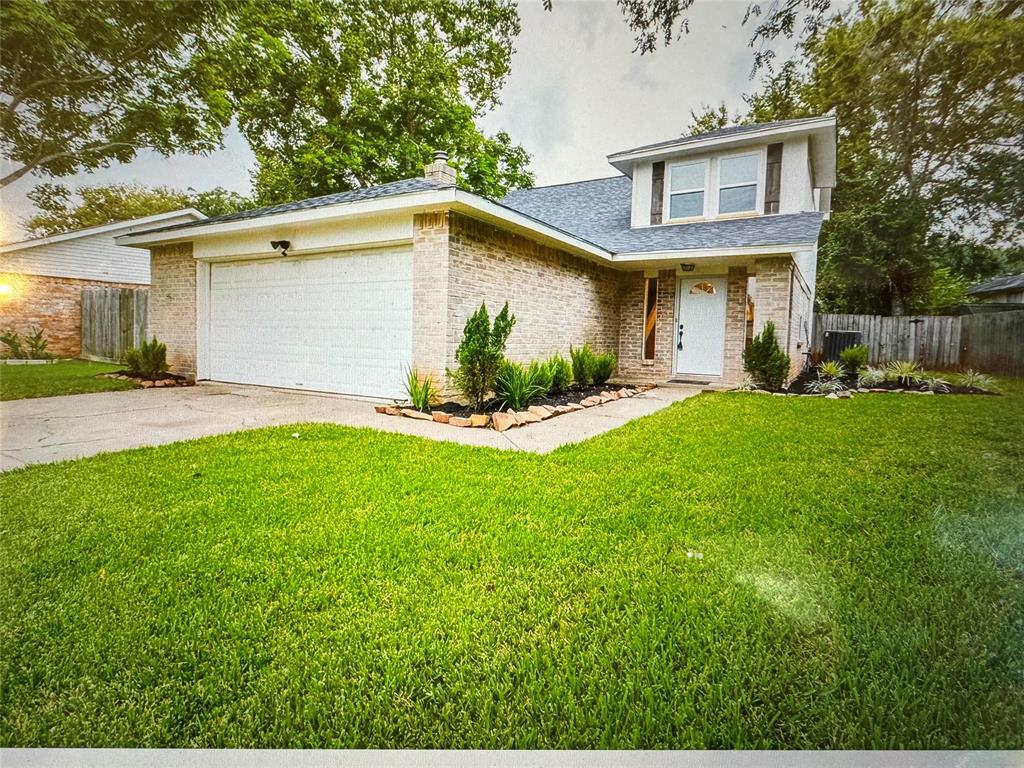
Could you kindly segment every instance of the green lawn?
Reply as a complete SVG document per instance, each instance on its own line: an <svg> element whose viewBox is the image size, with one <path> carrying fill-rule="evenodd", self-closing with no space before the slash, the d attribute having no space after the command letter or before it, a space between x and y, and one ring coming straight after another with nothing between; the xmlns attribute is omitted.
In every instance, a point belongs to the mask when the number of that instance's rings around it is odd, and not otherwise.
<svg viewBox="0 0 1024 768"><path fill-rule="evenodd" d="M470 448L363 430L309 425L256 431L15 471L0 477L3 510L0 561L0 744L5 746L995 748L1024 746L1024 391L1019 385L1004 397L876 395L836 401L729 394L702 395L594 440L542 457Z"/></svg>
<svg viewBox="0 0 1024 768"><path fill-rule="evenodd" d="M60 360L51 364L33 365L0 365L0 400L11 400L108 391L116 391L138 388L133 382L97 377L98 374L121 370L124 366L80 360Z"/></svg>

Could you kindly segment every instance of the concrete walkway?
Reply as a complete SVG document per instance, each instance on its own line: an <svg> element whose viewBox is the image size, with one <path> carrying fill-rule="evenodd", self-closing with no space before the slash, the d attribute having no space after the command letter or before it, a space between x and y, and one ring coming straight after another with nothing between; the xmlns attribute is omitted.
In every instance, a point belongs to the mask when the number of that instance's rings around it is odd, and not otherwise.
<svg viewBox="0 0 1024 768"><path fill-rule="evenodd" d="M500 433L490 429L457 428L436 423L376 414L370 401L340 396L228 384L204 383L190 388L148 389L0 402L0 471L37 463L47 463L136 447L159 445L183 440L262 427L305 422L319 422L377 429L468 445L546 453L558 447L588 439L698 393L700 388L669 385L640 395Z"/></svg>

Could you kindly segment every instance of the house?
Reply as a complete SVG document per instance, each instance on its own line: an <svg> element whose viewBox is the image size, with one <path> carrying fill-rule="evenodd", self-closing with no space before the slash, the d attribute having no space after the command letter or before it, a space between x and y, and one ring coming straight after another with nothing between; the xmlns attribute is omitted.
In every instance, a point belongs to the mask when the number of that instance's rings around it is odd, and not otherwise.
<svg viewBox="0 0 1024 768"><path fill-rule="evenodd" d="M618 176L518 191L497 202L460 189L443 152L416 178L121 236L120 244L151 249L150 330L167 343L169 359L176 371L203 379L384 397L403 397L403 375L408 365L442 380L453 361L466 319L484 301L494 314L507 300L518 321L508 344L508 356L525 362L586 342L618 354L618 378L635 382L679 380L734 385L744 380L741 355L748 338L770 319L796 373L809 347L816 274L816 242L835 182L836 126L832 116L727 128L618 152L608 157Z"/></svg>
<svg viewBox="0 0 1024 768"><path fill-rule="evenodd" d="M1012 305L1024 305L1024 274L1024 273L1009 275L988 280L973 286L967 290L968 296L974 297L976 301L983 303L1005 304ZM1024 306L1018 307L1024 310Z"/></svg>
<svg viewBox="0 0 1024 768"><path fill-rule="evenodd" d="M145 288L151 280L148 254L120 247L115 242L116 237L156 226L167 226L205 219L199 211L189 208L19 242L0 245L0 328L25 334L37 326L46 332L50 352L61 357L78 357L81 353L81 297L83 288L93 287Z"/></svg>

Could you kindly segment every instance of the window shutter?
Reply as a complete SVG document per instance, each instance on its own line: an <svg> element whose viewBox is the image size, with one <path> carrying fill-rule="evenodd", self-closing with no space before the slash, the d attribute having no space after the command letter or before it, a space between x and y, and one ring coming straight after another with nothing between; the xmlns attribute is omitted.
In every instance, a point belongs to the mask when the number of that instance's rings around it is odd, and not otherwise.
<svg viewBox="0 0 1024 768"><path fill-rule="evenodd" d="M765 197L764 214L774 214L779 212L780 200L782 156L783 143L776 143L768 146L767 151Z"/></svg>
<svg viewBox="0 0 1024 768"><path fill-rule="evenodd" d="M650 219L650 224L658 224L662 223L663 202L664 194L664 185L665 164L663 160L652 164L651 214Z"/></svg>

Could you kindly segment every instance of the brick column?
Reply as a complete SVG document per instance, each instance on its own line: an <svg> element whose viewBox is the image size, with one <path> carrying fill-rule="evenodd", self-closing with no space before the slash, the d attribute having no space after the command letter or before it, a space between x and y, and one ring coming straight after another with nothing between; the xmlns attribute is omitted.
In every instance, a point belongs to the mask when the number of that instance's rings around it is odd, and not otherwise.
<svg viewBox="0 0 1024 768"><path fill-rule="evenodd" d="M746 342L747 273L745 266L729 267L727 285L725 356L722 383L727 386L738 386L745 378L742 357Z"/></svg>
<svg viewBox="0 0 1024 768"><path fill-rule="evenodd" d="M803 363L795 347L791 331L793 264L790 256L759 259L755 260L757 285L755 301L754 333L760 333L768 321L774 322L776 340L790 358L791 375L798 371Z"/></svg>
<svg viewBox="0 0 1024 768"><path fill-rule="evenodd" d="M196 269L191 242L155 247L151 249L151 279L148 315L148 336L155 336L167 346L168 366L172 372L194 378L196 374L196 340L197 332L196 309Z"/></svg>
<svg viewBox="0 0 1024 768"><path fill-rule="evenodd" d="M454 362L448 359L449 230L450 226L448 211L418 214L414 216L413 255L413 339L412 360L421 375L430 375L438 385L444 385L446 380L445 368Z"/></svg>

